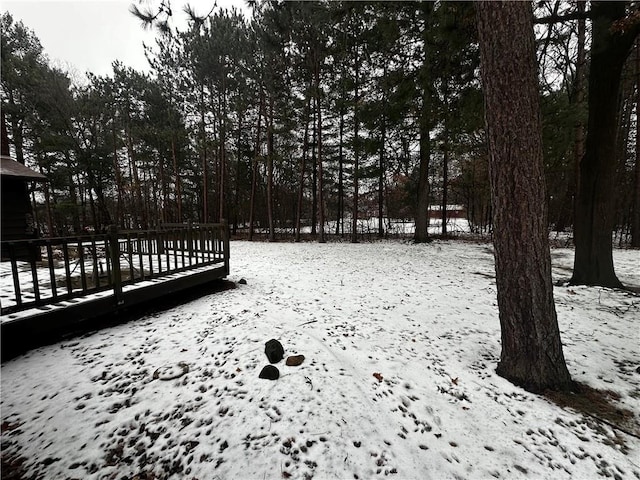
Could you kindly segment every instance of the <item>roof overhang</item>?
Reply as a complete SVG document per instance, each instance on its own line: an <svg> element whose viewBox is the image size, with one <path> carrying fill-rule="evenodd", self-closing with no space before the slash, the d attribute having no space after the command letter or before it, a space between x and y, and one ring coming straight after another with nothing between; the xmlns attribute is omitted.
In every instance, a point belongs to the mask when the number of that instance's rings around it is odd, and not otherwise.
<svg viewBox="0 0 640 480"><path fill-rule="evenodd" d="M48 181L47 177L31 169L9 157L5 156L0 156L0 174L2 177L6 177L28 181L44 182Z"/></svg>

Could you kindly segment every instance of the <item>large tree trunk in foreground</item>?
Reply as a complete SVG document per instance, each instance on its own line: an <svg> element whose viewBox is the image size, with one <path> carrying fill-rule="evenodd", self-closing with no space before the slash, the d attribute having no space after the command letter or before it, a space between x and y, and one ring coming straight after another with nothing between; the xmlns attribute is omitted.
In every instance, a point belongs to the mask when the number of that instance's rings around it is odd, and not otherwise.
<svg viewBox="0 0 640 480"><path fill-rule="evenodd" d="M591 66L589 76L588 123L585 154L580 164L579 188L576 201L574 228L575 254L572 284L600 285L613 288L622 286L614 271L612 251L612 235L615 219L616 139L618 127L618 106L621 76L623 67L638 30L637 26L623 32L615 28L615 22L625 16L625 2L593 2L591 10L593 21L593 37L591 53Z"/></svg>
<svg viewBox="0 0 640 480"><path fill-rule="evenodd" d="M516 384L535 391L547 389L569 389L573 385L563 355L553 296L550 255L548 242L546 198L544 179L540 113L533 29L533 17L530 3L486 1L476 3L489 145L497 292L501 328L502 351L497 373Z"/></svg>
<svg viewBox="0 0 640 480"><path fill-rule="evenodd" d="M426 1L422 6L422 15L425 21L425 25L422 37L424 44L424 56L422 60L420 79L422 94L422 100L421 111L419 115L419 157L418 184L414 239L417 244L429 241L428 233L429 205L429 174L431 151L430 131L431 124L433 88L431 70L431 60L433 56L430 50L431 46L429 41L428 28L429 17L433 12L434 4Z"/></svg>
<svg viewBox="0 0 640 480"><path fill-rule="evenodd" d="M428 178L431 150L431 145L429 135L429 129L425 118L428 110L426 96L428 95L425 93L420 121L420 129L419 152L420 159L419 166L417 202L414 238L415 243L423 243L429 241L428 232L429 198L429 185Z"/></svg>

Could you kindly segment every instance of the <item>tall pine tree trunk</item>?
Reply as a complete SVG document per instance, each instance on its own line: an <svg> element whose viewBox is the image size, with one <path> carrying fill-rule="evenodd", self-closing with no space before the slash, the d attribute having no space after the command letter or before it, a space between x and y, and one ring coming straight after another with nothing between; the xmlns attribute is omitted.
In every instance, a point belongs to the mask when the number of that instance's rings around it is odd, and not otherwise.
<svg viewBox="0 0 640 480"><path fill-rule="evenodd" d="M357 45L355 48L356 55L355 64L355 87L354 110L354 155L353 178L354 187L353 200L352 223L352 232L351 243L358 243L358 225L359 191L359 165L360 143L359 132L360 120L359 116L360 88L359 80L360 68L360 58Z"/></svg>
<svg viewBox="0 0 640 480"><path fill-rule="evenodd" d="M344 134L345 118L344 97L345 95L343 87L343 94L340 109L339 135L338 168L338 200L336 226L335 234L344 236L344 203L345 205L344 196Z"/></svg>
<svg viewBox="0 0 640 480"><path fill-rule="evenodd" d="M631 245L635 248L640 248L640 40L636 41L635 60L636 97L635 111L636 119L635 170L634 195L632 229L632 238Z"/></svg>
<svg viewBox="0 0 640 480"><path fill-rule="evenodd" d="M319 210L318 214L319 220L319 226L320 230L319 243L326 243L325 231L324 189L323 168L322 133L322 118L321 101L320 72L320 63L319 54L316 48L314 52L314 59L315 95L317 115L317 124L316 128L317 132L318 156L318 170Z"/></svg>
<svg viewBox="0 0 640 480"><path fill-rule="evenodd" d="M612 236L615 219L616 141L618 126L618 107L622 69L632 44L639 29L637 25L625 31L616 28L616 21L625 16L625 2L594 2L591 8L593 37L591 53L588 106L589 110L585 154L580 164L579 188L576 201L574 228L575 253L574 268L571 284L599 285L613 288L622 286L614 271L612 248Z"/></svg>
<svg viewBox="0 0 640 480"><path fill-rule="evenodd" d="M168 188L164 165L165 157L164 154L159 156L158 160L159 162L159 172L161 188L160 218L159 219L160 223L167 223L168 207Z"/></svg>
<svg viewBox="0 0 640 480"><path fill-rule="evenodd" d="M258 165L258 160L260 155L261 143L261 125L264 109L264 94L261 88L256 133L256 139L254 157L252 163L252 175L250 200L249 225L248 240L253 241L255 214L256 193L257 187Z"/></svg>
<svg viewBox="0 0 640 480"><path fill-rule="evenodd" d="M46 215L48 232L48 237L54 237L58 236L55 227L51 205L51 198L50 187L49 182L45 182L44 189ZM45 174L44 173L41 169L41 173Z"/></svg>
<svg viewBox="0 0 640 480"><path fill-rule="evenodd" d="M385 176L386 172L385 159L386 126L387 96L386 86L383 91L383 109L380 120L381 124L379 160L378 191L378 238L384 238L384 200ZM385 63L383 70L383 78L387 77L387 64Z"/></svg>
<svg viewBox="0 0 640 480"><path fill-rule="evenodd" d="M382 119L381 144L379 155L379 164L378 187L378 237L383 238L385 233L384 228L384 220L385 178L385 147L386 125L385 118Z"/></svg>
<svg viewBox="0 0 640 480"><path fill-rule="evenodd" d="M573 385L564 359L554 303L547 228L546 190L544 182L541 115L540 111L531 4L526 2L483 1L476 4L489 147L497 295L501 328L502 351L497 373L516 384L535 391L547 389L571 389Z"/></svg>
<svg viewBox="0 0 640 480"><path fill-rule="evenodd" d="M72 166L71 155L68 150L64 152L66 164L68 168L69 201L73 206L73 220L74 232L79 235L83 226L81 224L80 217L78 214L78 199L77 186L74 180L74 169ZM121 223L121 217L116 220ZM38 212L34 207L34 213Z"/></svg>
<svg viewBox="0 0 640 480"><path fill-rule="evenodd" d="M242 160L242 133L244 121L245 110L239 107L238 112L237 148L236 169L234 191L233 223L232 231L234 235L236 235L239 222L240 200L240 183L242 168L241 170Z"/></svg>
<svg viewBox="0 0 640 480"><path fill-rule="evenodd" d="M226 78L223 77L221 97L221 103L220 136L220 157L219 194L219 208L218 221L221 222L226 218L226 197L225 192L227 180L226 142L226 119L227 115L226 94Z"/></svg>
<svg viewBox="0 0 640 480"><path fill-rule="evenodd" d="M23 165L25 163L24 154L23 127L24 123L24 119L18 119L18 114L12 114L10 117L10 122L12 137L12 142L14 146L16 158L14 159ZM15 103L13 92L9 89L8 93L9 103L15 111L19 111Z"/></svg>
<svg viewBox="0 0 640 480"><path fill-rule="evenodd" d="M417 203L415 225L414 241L418 243L428 242L428 226L429 188L428 175L430 163L431 150L430 133L428 123L428 112L430 107L428 105L427 92L423 98L422 111L420 115L420 129L419 152L420 159L419 165Z"/></svg>
<svg viewBox="0 0 640 480"><path fill-rule="evenodd" d="M624 79L621 83L621 92L619 105L618 120L619 130L618 128L616 147L616 159L618 163L616 170L616 185L626 185L629 173L626 166L628 159L628 150L630 143L631 136L636 134L632 130L632 116L635 112L636 84L632 69L634 67L635 55L632 61L628 61L625 68ZM631 221L632 203L627 200L626 195L617 195L615 205L615 224L619 227L613 236L615 244L616 236L619 247L622 247L625 239L629 241Z"/></svg>
<svg viewBox="0 0 640 480"><path fill-rule="evenodd" d="M136 213L136 221L135 228L146 228L146 215L144 211L141 188L141 184L139 174L131 130L131 117L127 108L126 129L126 134L127 150L130 170L133 180L134 210ZM92 178L92 174L90 174L90 179Z"/></svg>
<svg viewBox="0 0 640 480"><path fill-rule="evenodd" d="M573 128L573 144L571 148L572 164L567 166L566 179L563 185L564 190L560 195L564 197L555 218L550 218L551 223L553 223L555 231L560 232L565 231L568 225L573 225L573 217L575 209L575 200L578 189L580 162L584 154L585 124L582 113L584 106L586 76L588 72L585 46L586 40L586 20L585 16L586 0L576 0L576 13L579 17L577 21L576 50L575 70L569 96L569 106L574 112L578 112ZM553 15L557 15L557 10L560 6L560 2L556 2ZM552 29L550 29L546 44L550 42Z"/></svg>
<svg viewBox="0 0 640 480"><path fill-rule="evenodd" d="M318 190L317 160L316 154L317 150L317 130L315 126L317 122L317 110L314 101L313 114L313 121L311 149L312 177L312 197L311 220L311 235L314 236L317 234L317 226L318 220L317 221Z"/></svg>
<svg viewBox="0 0 640 480"><path fill-rule="evenodd" d="M275 241L275 232L273 206L273 187L274 180L273 176L274 172L274 121L273 117L274 113L274 97L271 93L269 100L269 113L267 125L267 211L269 227L269 231L268 238L270 242Z"/></svg>
<svg viewBox="0 0 640 480"><path fill-rule="evenodd" d="M8 135L5 113L5 111L0 109L0 154L3 156L10 156L10 149Z"/></svg>
<svg viewBox="0 0 640 480"><path fill-rule="evenodd" d="M123 227L124 222L122 208L122 194L123 190L122 179L117 150L117 134L114 120L112 126L113 150L113 162L116 184L117 193L116 208L116 222ZM68 164L71 163L67 152L67 158Z"/></svg>
<svg viewBox="0 0 640 480"><path fill-rule="evenodd" d="M202 223L206 223L209 221L208 204L208 192L209 188L208 181L208 167L206 143L205 111L204 92L204 84L201 84L200 89L200 102L201 106L200 119L200 132L201 144L200 153L202 165Z"/></svg>
<svg viewBox="0 0 640 480"><path fill-rule="evenodd" d="M449 144L449 111L448 104L449 96L447 79L443 79L444 110L443 129L443 166L441 214L441 231L443 236L447 236L447 230L448 214L447 210L448 198L448 184L449 162L450 151Z"/></svg>
<svg viewBox="0 0 640 480"><path fill-rule="evenodd" d="M304 119L303 147L300 172L300 177L297 200L296 213L296 219L295 242L300 242L301 237L300 237L302 210L302 206L304 198L304 179L306 171L306 166L309 144L309 122L310 110L311 96L309 93L308 95L303 115ZM310 92L310 84L307 90L307 92Z"/></svg>
<svg viewBox="0 0 640 480"><path fill-rule="evenodd" d="M182 224L182 200L181 181L181 177L178 171L176 145L175 132L172 132L171 145L171 149L173 169L176 183L176 192L177 222Z"/></svg>
<svg viewBox="0 0 640 480"><path fill-rule="evenodd" d="M428 177L430 164L431 150L430 131L432 100L431 55L428 34L429 18L433 11L434 5L426 1L422 6L422 13L425 25L422 33L424 48L420 77L422 93L422 103L419 115L419 163L417 201L415 224L414 241L420 243L428 241L429 189Z"/></svg>

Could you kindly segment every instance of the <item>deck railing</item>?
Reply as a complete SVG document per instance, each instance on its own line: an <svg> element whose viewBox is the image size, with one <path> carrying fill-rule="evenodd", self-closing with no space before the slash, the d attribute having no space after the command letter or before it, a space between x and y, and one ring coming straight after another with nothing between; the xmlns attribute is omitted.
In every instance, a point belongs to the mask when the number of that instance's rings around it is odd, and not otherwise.
<svg viewBox="0 0 640 480"><path fill-rule="evenodd" d="M216 264L223 264L228 275L229 241L227 223L214 224L165 224L158 230L130 231L120 231L113 227L105 234L2 242L8 255L0 265L1 314L5 315L35 307L41 307L101 292L112 290L117 303L122 295L123 287ZM31 255L29 261L19 260L16 252L26 246Z"/></svg>

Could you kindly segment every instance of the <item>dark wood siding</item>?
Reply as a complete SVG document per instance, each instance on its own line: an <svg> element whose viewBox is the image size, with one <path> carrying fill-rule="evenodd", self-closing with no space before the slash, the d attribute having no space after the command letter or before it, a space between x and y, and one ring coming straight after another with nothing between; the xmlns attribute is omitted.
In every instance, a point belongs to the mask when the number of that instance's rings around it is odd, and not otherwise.
<svg viewBox="0 0 640 480"><path fill-rule="evenodd" d="M26 182L22 179L7 177L3 176L1 182L1 237L2 241L20 240L37 237L37 232L33 231L33 226L30 220L32 214L27 189ZM29 257L29 251L25 246L21 246L16 253L18 258L27 260ZM8 257L4 245L1 254L3 258Z"/></svg>

